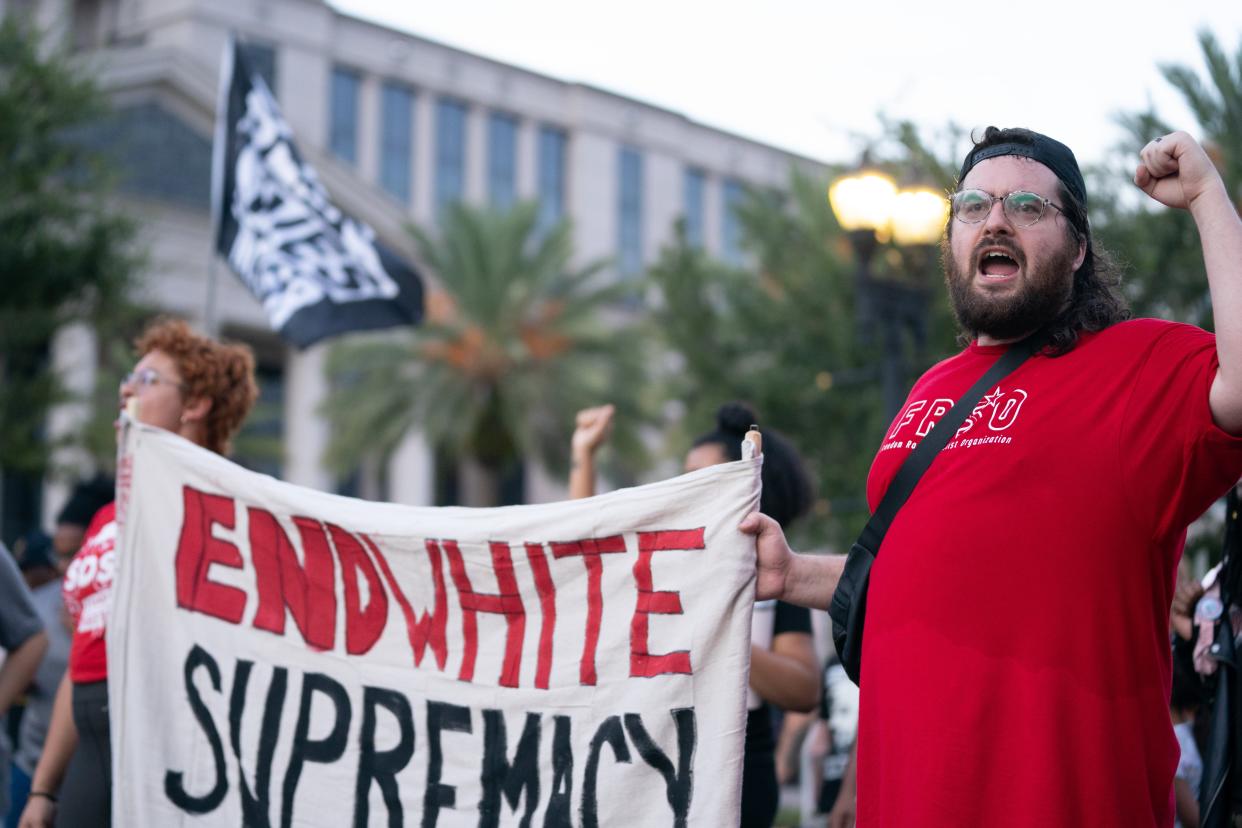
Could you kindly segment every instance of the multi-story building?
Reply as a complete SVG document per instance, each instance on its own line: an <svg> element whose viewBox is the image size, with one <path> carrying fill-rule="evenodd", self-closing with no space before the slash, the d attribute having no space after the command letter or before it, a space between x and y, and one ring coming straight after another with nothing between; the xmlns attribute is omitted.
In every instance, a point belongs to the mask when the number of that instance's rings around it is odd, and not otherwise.
<svg viewBox="0 0 1242 828"><path fill-rule="evenodd" d="M320 0L7 0L8 12L33 16L52 35L67 38L111 96L118 113L108 139L123 159L125 204L139 217L150 263L143 300L152 307L203 322L210 278L214 273L221 331L256 345L265 395L283 412L267 425L283 439L283 461L269 469L292 482L328 490L341 487L320 461L328 428L316 412L325 390L322 344L300 352L286 347L268 330L258 304L212 255L210 204L211 141L221 55L230 31L243 40L252 62L266 76L304 154L341 208L371 225L385 245L414 257L404 222L431 224L439 206L453 200L504 205L516 199L538 199L545 220L571 217L580 259L610 258L616 279L634 276L653 260L682 217L689 238L726 261L740 261L739 231L730 206L746 185L784 187L793 164L815 173L821 164L693 121L680 114L579 83L549 77L345 15ZM385 496L396 502L433 503L433 454L418 434L411 434L392 461ZM54 356L80 387L91 383L91 332L71 329L55 342ZM526 474L526 498L537 501L558 495L558 486L532 467ZM64 493L53 485L47 491L45 514L53 514ZM65 427L76 414L69 408L54 417L53 430Z"/></svg>

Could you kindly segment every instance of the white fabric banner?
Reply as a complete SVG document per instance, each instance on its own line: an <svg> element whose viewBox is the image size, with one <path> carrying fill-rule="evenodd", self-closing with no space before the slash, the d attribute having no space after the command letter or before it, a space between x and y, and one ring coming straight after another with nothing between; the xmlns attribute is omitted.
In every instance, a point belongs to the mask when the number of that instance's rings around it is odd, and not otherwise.
<svg viewBox="0 0 1242 828"><path fill-rule="evenodd" d="M144 826L406 825L437 826L724 826L738 824L753 594L754 542L735 527L758 504L760 458L724 464L666 481L578 501L491 509L419 508L364 502L305 489L252 473L165 431L131 424L124 435L118 480L118 570L107 640L114 782L114 824Z"/></svg>

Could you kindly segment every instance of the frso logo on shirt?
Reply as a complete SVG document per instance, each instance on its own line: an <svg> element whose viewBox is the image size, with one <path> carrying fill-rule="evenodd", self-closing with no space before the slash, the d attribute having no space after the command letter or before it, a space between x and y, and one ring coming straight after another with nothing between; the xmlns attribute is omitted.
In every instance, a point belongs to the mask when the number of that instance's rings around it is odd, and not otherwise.
<svg viewBox="0 0 1242 828"><path fill-rule="evenodd" d="M1005 433L1014 425L1029 394L1023 389L1005 390L998 386L977 404L951 441L946 445L945 450L993 444L1010 444L1013 438ZM880 450L913 449L951 409L956 401L946 398L916 400L909 402L895 423Z"/></svg>

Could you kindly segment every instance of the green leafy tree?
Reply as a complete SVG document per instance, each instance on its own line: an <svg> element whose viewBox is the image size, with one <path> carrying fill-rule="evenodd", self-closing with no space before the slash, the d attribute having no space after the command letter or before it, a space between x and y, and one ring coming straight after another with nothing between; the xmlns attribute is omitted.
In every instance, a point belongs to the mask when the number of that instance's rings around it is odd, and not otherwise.
<svg viewBox="0 0 1242 828"><path fill-rule="evenodd" d="M1229 57L1209 29L1199 33L1199 42L1207 74L1205 82L1194 69L1184 65L1168 64L1161 67L1163 76L1180 93L1202 128L1204 136L1217 154L1216 161L1235 201L1242 198L1242 38L1234 55Z"/></svg>
<svg viewBox="0 0 1242 828"><path fill-rule="evenodd" d="M1093 177L1093 213L1101 241L1117 255L1126 267L1126 291L1136 315L1165 317L1212 329L1211 307L1200 242L1193 220L1187 211L1169 210L1151 204L1129 184L1141 148L1154 137L1178 128L1195 130L1191 124L1171 124L1152 109L1143 112L1122 114L1117 117L1124 133L1116 161L1096 171ZM1233 58L1226 54L1212 33L1203 31L1199 37L1207 78L1189 66L1172 64L1161 66L1163 76L1180 94L1198 122L1199 133L1237 203L1242 203L1242 42Z"/></svg>
<svg viewBox="0 0 1242 828"><path fill-rule="evenodd" d="M668 452L682 454L696 434L711 429L718 406L737 398L754 405L763 426L784 432L802 454L818 483L820 496L812 520L804 522L800 536L809 541L840 540L866 517L863 489L867 465L865 446L875 441L882 429L876 351L861 343L855 321L853 270L845 241L827 205L823 183L795 174L787 195L751 190L738 209L747 244L755 252L759 272L725 266L688 244L681 233L649 272L662 298L652 322L676 357L662 384L661 395L684 404L684 411L670 434Z"/></svg>
<svg viewBox="0 0 1242 828"><path fill-rule="evenodd" d="M112 180L106 161L74 138L76 133L105 114L105 100L92 81L60 52L46 47L38 33L11 15L0 20L0 158L6 159L0 181L0 376L0 467L9 475L39 476L47 470L52 447L42 433L50 407L68 398L48 364L49 344L56 330L75 320L103 324L112 316L132 283L137 263L132 246L133 226L110 201Z"/></svg>
<svg viewBox="0 0 1242 828"><path fill-rule="evenodd" d="M1118 115L1124 135L1115 161L1094 172L1093 216L1100 239L1126 266L1125 289L1135 314L1183 321L1212 330L1213 320L1206 272L1197 228L1188 212L1153 205L1129 183L1137 162L1138 152L1152 138L1179 128L1195 132L1193 124L1171 124L1151 107L1145 111ZM1236 205L1242 205L1242 39L1231 57L1210 31L1202 31L1199 40L1205 73L1186 65L1168 64L1160 66L1164 78L1181 96L1198 123L1198 135L1217 166ZM1222 524L1210 511L1190 534L1185 555L1192 560L1220 560Z"/></svg>
<svg viewBox="0 0 1242 828"><path fill-rule="evenodd" d="M387 459L408 431L416 426L447 456L474 461L495 479L526 457L537 458L555 473L565 473L575 411L608 399L619 408L613 453L623 477L632 477L645 456L637 432L644 420L640 401L645 365L643 339L629 324L621 302L635 289L629 284L606 283L601 261L574 268L571 230L567 221L541 232L536 205L527 203L502 212L455 204L443 214L437 235L412 227L422 260L444 289L429 296L427 321L401 335L357 337L331 350L327 369L333 390L324 408L334 427L326 461L338 472L347 473L363 462Z"/></svg>
<svg viewBox="0 0 1242 828"><path fill-rule="evenodd" d="M819 487L815 512L794 531L800 543L847 545L869 516L864 492L867 472L886 425L881 389L882 342L858 311L858 266L849 238L838 225L826 198L828 175L819 180L794 171L785 191L750 190L737 209L746 247L753 256L754 268L732 268L710 258L679 234L649 272L660 300L653 314L653 325L674 356L671 370L664 373L658 394L685 407L669 435L668 454L680 455L696 434L710 429L718 406L737 398L754 406L763 426L782 431L800 451ZM872 259L872 276L925 292L929 333L921 348L906 340L906 381L954 349L954 328L940 280L935 246L901 247L883 240ZM950 187L955 174L944 150L930 145L908 124L894 123L870 153L873 162L900 177L915 176L937 189Z"/></svg>

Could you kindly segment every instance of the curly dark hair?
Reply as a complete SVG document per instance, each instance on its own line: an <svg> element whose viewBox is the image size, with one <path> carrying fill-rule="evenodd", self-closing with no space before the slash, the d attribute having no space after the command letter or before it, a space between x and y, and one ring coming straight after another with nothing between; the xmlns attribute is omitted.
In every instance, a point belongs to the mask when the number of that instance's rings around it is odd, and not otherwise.
<svg viewBox="0 0 1242 828"><path fill-rule="evenodd" d="M1064 355L1075 347L1082 333L1100 331L1131 316L1128 304L1120 291L1121 269L1109 252L1097 246L1092 238L1086 204L1078 198L1058 179L1058 196L1074 243L1086 241L1086 254L1082 264L1074 273L1070 300L1065 309L1048 324L1049 335L1047 353L1053 356ZM1006 143L1033 144L1035 132L1025 129L988 126L981 137L974 140L976 150ZM978 332L962 330L958 340L966 346ZM945 229L945 249L952 234L954 219L950 216Z"/></svg>
<svg viewBox="0 0 1242 828"><path fill-rule="evenodd" d="M185 321L162 317L150 324L134 343L140 357L157 350L172 358L187 388L187 397L203 397L211 400L211 406L205 418L205 448L220 454L228 454L230 443L258 396L253 352L247 345L236 343L222 343L194 332Z"/></svg>
<svg viewBox="0 0 1242 828"><path fill-rule="evenodd" d="M814 487L801 458L789 441L777 432L764 428L763 433L763 452L764 460L761 474L762 488L760 511L775 520L784 528L807 512L814 499ZM728 460L741 460L741 443L751 425L759 421L749 406L736 402L723 405L717 412L715 429L696 438L693 447L710 444L718 445Z"/></svg>

